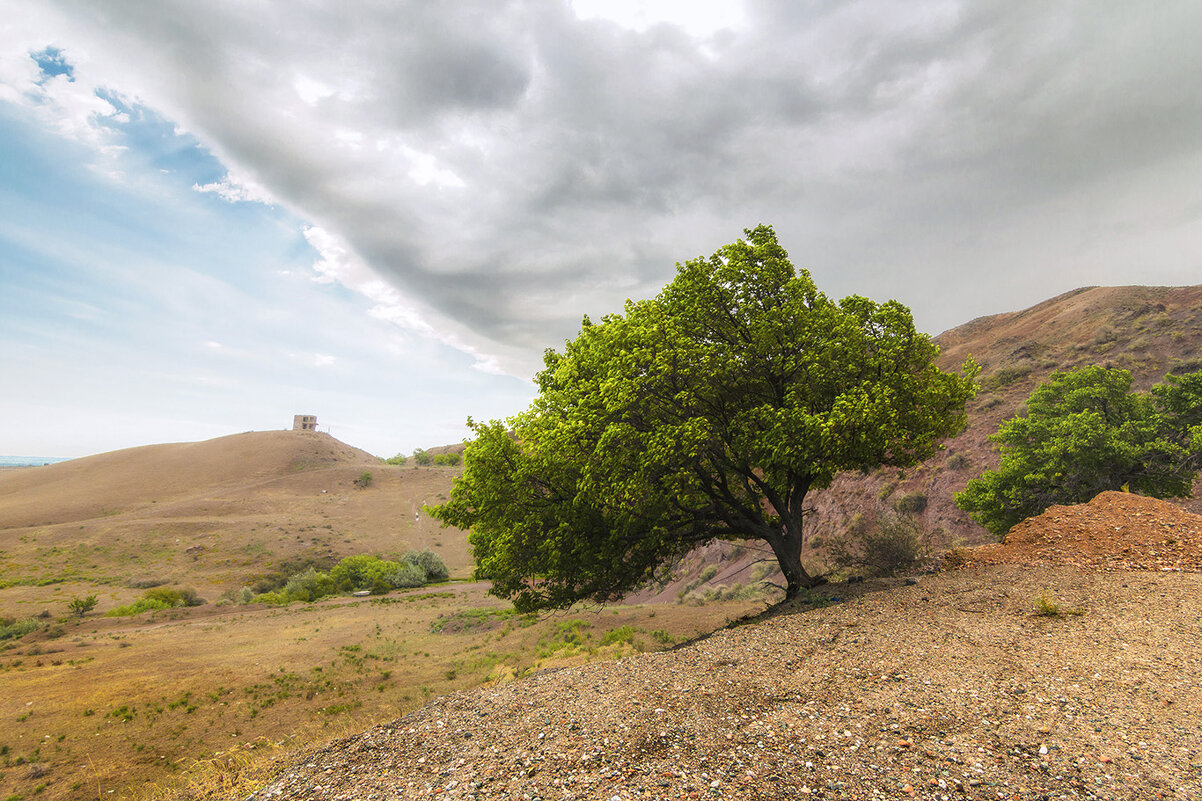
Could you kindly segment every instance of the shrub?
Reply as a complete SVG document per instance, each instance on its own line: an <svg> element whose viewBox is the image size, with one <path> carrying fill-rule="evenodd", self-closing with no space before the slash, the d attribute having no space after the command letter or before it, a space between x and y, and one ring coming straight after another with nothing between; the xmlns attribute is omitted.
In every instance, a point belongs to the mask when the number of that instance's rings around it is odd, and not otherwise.
<svg viewBox="0 0 1202 801"><path fill-rule="evenodd" d="M446 581L449 577L449 572L443 560L431 551L427 549L419 552L411 551L402 556L402 562L413 566L421 570L424 576L424 582Z"/></svg>
<svg viewBox="0 0 1202 801"><path fill-rule="evenodd" d="M40 624L35 618L30 617L18 620L10 618L0 618L0 640L15 639L22 637L38 628Z"/></svg>
<svg viewBox="0 0 1202 801"><path fill-rule="evenodd" d="M156 587L147 590L140 599L131 604L117 607L106 612L104 616L129 616L138 614L148 611L201 605L206 602L197 596L196 592L190 588L178 588Z"/></svg>
<svg viewBox="0 0 1202 801"><path fill-rule="evenodd" d="M635 629L629 625L625 625L608 632L601 637L599 644L603 646L619 643L626 643L634 646Z"/></svg>
<svg viewBox="0 0 1202 801"><path fill-rule="evenodd" d="M171 605L157 599L143 598L131 604L116 607L107 611L104 616L130 616L140 614L144 612L173 608Z"/></svg>
<svg viewBox="0 0 1202 801"><path fill-rule="evenodd" d="M1000 389L1010 385L1027 376L1033 371L1029 365L1019 365L999 369L990 375L981 378L977 381L982 391L990 391Z"/></svg>
<svg viewBox="0 0 1202 801"><path fill-rule="evenodd" d="M356 488L365 489L372 483L373 477L370 471L364 471L353 483Z"/></svg>
<svg viewBox="0 0 1202 801"><path fill-rule="evenodd" d="M926 494L918 491L914 491L904 495L896 501L896 508L899 512L912 515L919 514L924 511L927 505L928 499Z"/></svg>
<svg viewBox="0 0 1202 801"><path fill-rule="evenodd" d="M96 607L98 603L97 596L91 595L84 598L74 597L68 603L68 608L71 614L77 617L81 618Z"/></svg>
<svg viewBox="0 0 1202 801"><path fill-rule="evenodd" d="M416 464L422 466L429 466L433 461L433 455L427 451L419 448L413 452L413 458Z"/></svg>
<svg viewBox="0 0 1202 801"><path fill-rule="evenodd" d="M406 464L408 460L406 456L398 453L394 456L385 460L386 464L398 466L402 466Z"/></svg>
<svg viewBox="0 0 1202 801"><path fill-rule="evenodd" d="M967 563L970 555L968 549L959 546L955 546L947 550L942 557L942 565L946 568L956 569Z"/></svg>
<svg viewBox="0 0 1202 801"><path fill-rule="evenodd" d="M281 591L282 595L289 601L299 601L310 602L336 593L335 582L330 575L319 571L311 566L303 572L290 577Z"/></svg>
<svg viewBox="0 0 1202 801"><path fill-rule="evenodd" d="M964 453L952 453L945 462L946 467L950 470L958 471L969 467L971 463L969 458Z"/></svg>
<svg viewBox="0 0 1202 801"><path fill-rule="evenodd" d="M439 453L433 457L433 464L440 466L456 466L461 462L462 458L461 454L455 452Z"/></svg>
<svg viewBox="0 0 1202 801"><path fill-rule="evenodd" d="M143 594L143 598L161 601L168 607L197 606L202 605L206 602L197 596L195 590L188 588L178 588L156 587L148 590Z"/></svg>
<svg viewBox="0 0 1202 801"><path fill-rule="evenodd" d="M407 562L401 562L396 569L385 574L382 578L389 589L399 589L419 587L424 586L427 582L427 576L421 567ZM390 562L389 564L399 564Z"/></svg>
<svg viewBox="0 0 1202 801"><path fill-rule="evenodd" d="M830 546L830 557L837 566L868 569L880 575L892 575L915 568L930 558L929 537L919 522L912 518L898 515L881 517L874 526L865 526L858 532L849 532L846 536L832 539Z"/></svg>

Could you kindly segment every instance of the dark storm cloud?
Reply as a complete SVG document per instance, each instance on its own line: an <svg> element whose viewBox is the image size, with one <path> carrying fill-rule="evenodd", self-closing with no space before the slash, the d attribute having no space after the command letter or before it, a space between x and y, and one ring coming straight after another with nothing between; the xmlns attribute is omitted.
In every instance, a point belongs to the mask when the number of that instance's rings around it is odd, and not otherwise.
<svg viewBox="0 0 1202 801"><path fill-rule="evenodd" d="M1202 19L1197 3L876 2L799 3L749 2L745 24L700 40L669 24L636 32L602 20L578 20L567 5L554 2L402 3L65 3L86 46L111 70L113 88L136 96L195 131L228 162L315 223L341 236L382 276L419 301L528 365L575 330L581 315L617 310L625 297L650 295L672 276L674 262L710 252L756 222L773 222L799 265L809 266L828 293L900 298L914 307L920 323L932 331L1087 283L1192 283L1200 223L1194 186L1202 160L1202 96L1194 90L1202 63L1193 35Z"/></svg>

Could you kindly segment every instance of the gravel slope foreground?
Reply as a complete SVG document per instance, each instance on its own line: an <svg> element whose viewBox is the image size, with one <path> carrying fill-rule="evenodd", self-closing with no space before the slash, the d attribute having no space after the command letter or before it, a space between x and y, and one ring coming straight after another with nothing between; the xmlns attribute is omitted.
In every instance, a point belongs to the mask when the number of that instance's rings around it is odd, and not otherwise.
<svg viewBox="0 0 1202 801"><path fill-rule="evenodd" d="M1102 798L1202 798L1202 575L1188 572L1087 571L1071 566L996 564L924 577L911 586L897 580L827 587L831 606L781 611L760 622L725 630L689 647L533 676L523 681L440 698L407 717L310 754L252 797L256 801L283 799L497 799ZM1033 598L1045 592L1065 610L1054 616L1037 615Z"/></svg>

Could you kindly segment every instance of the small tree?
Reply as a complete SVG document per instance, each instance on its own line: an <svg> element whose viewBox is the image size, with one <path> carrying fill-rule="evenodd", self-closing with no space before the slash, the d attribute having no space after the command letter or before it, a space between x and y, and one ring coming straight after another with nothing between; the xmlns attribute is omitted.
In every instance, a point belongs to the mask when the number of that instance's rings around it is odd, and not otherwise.
<svg viewBox="0 0 1202 801"><path fill-rule="evenodd" d="M1072 372L1057 372L1029 396L1025 412L1003 423L990 439L1001 446L1001 465L969 482L963 492L956 494L956 504L995 535L1002 536L1017 522L1039 514L1054 504L1086 503L1100 492L1125 488L1159 498L1189 496L1202 452L1202 372L1180 377L1170 375L1149 394L1132 393L1130 372L1091 365Z"/></svg>
<svg viewBox="0 0 1202 801"><path fill-rule="evenodd" d="M363 471L360 475L353 483L358 489L364 489L371 485L373 478L371 471Z"/></svg>
<svg viewBox="0 0 1202 801"><path fill-rule="evenodd" d="M964 403L973 393L972 377L945 373L935 367L936 345L915 330L909 310L895 301L879 304L854 295L836 304L818 291L807 272L795 270L771 228L762 225L712 256L680 264L676 278L655 299L626 304L625 312L594 324L586 317L580 335L561 352L547 351L534 404L524 413L507 421L476 425L449 502L430 511L444 523L469 529L479 574L493 579L492 593L511 599L520 610L566 607L579 600L610 601L670 572L675 561L694 547L716 539L763 540L777 556L791 598L819 580L802 566L804 503L809 491L827 486L840 471L911 465L935 453L941 439L959 431L965 423Z"/></svg>
<svg viewBox="0 0 1202 801"><path fill-rule="evenodd" d="M399 453L385 460L386 464L397 466L404 466L407 462L407 457Z"/></svg>
<svg viewBox="0 0 1202 801"><path fill-rule="evenodd" d="M68 603L68 608L71 614L77 618L81 618L96 607L98 603L97 596L92 595L82 598L76 597L71 599Z"/></svg>
<svg viewBox="0 0 1202 801"><path fill-rule="evenodd" d="M434 456L427 451L419 448L414 451L413 458L416 464L420 466L428 466L432 464L434 460Z"/></svg>

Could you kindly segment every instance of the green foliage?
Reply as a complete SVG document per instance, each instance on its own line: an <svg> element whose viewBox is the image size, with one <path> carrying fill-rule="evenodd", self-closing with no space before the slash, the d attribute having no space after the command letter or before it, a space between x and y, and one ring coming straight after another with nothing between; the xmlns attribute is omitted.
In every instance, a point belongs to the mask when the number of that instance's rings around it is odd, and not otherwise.
<svg viewBox="0 0 1202 801"><path fill-rule="evenodd" d="M402 466L406 464L408 460L406 456L398 453L394 456L384 460L386 464L397 466Z"/></svg>
<svg viewBox="0 0 1202 801"><path fill-rule="evenodd" d="M98 598L93 594L83 598L77 597L72 598L68 603L68 609L71 614L76 617L81 618L96 607L98 603Z"/></svg>
<svg viewBox="0 0 1202 801"><path fill-rule="evenodd" d="M919 514L925 510L928 502L928 498L926 494L920 491L914 491L904 495L896 501L895 506L898 512L911 515Z"/></svg>
<svg viewBox="0 0 1202 801"><path fill-rule="evenodd" d="M1063 608L1045 588L1034 600L1035 611L1038 616L1055 617L1064 614L1078 616L1084 613L1080 610Z"/></svg>
<svg viewBox="0 0 1202 801"><path fill-rule="evenodd" d="M309 602L338 593L335 582L330 575L311 566L304 571L289 578L282 591L284 597L291 601L298 601Z"/></svg>
<svg viewBox="0 0 1202 801"><path fill-rule="evenodd" d="M371 471L364 471L353 483L356 488L364 489L371 485L373 478Z"/></svg>
<svg viewBox="0 0 1202 801"><path fill-rule="evenodd" d="M104 615L108 617L123 616L130 616L140 614L149 611L153 611L172 608L171 605L155 599L142 598L131 604L116 607L107 611Z"/></svg>
<svg viewBox="0 0 1202 801"><path fill-rule="evenodd" d="M427 451L420 448L414 451L413 456L415 463L420 466L428 466L432 464L434 459L433 455Z"/></svg>
<svg viewBox="0 0 1202 801"><path fill-rule="evenodd" d="M1027 376L1033 371L1029 365L1016 365L1002 368L987 376L983 376L979 381L980 389L984 391L991 391L1003 388L1012 384Z"/></svg>
<svg viewBox="0 0 1202 801"><path fill-rule="evenodd" d="M956 495L956 504L992 533L1001 537L1016 523L1041 513L1054 504L1086 503L1101 491L1125 488L1159 498L1189 496L1202 452L1202 372L1183 376L1170 375L1149 394L1132 393L1129 371L1092 366L1069 372L1056 372L1028 398L1026 412L1003 423L990 439L1001 446L1001 462L997 470L984 473Z"/></svg>
<svg viewBox="0 0 1202 801"><path fill-rule="evenodd" d="M0 618L0 641L11 639L17 639L37 629L41 625L34 617L23 618L25 619Z"/></svg>
<svg viewBox="0 0 1202 801"><path fill-rule="evenodd" d="M409 551L401 558L403 562L421 570L424 579L423 583L446 581L449 577L449 571L441 558L431 551L427 549L422 551Z"/></svg>
<svg viewBox="0 0 1202 801"><path fill-rule="evenodd" d="M960 453L952 453L945 462L947 469L956 471L964 469L970 466L971 462L967 455Z"/></svg>
<svg viewBox="0 0 1202 801"><path fill-rule="evenodd" d="M433 463L438 466L457 466L462 461L462 455L457 452L448 452L438 454L433 457Z"/></svg>
<svg viewBox="0 0 1202 801"><path fill-rule="evenodd" d="M624 643L635 646L635 639L636 629L628 625L625 625L612 630L604 634L599 641L599 646L605 646L620 643Z"/></svg>
<svg viewBox="0 0 1202 801"><path fill-rule="evenodd" d="M807 272L795 270L771 228L762 225L712 256L679 264L676 278L654 299L627 303L624 312L595 324L585 317L580 334L561 353L549 350L537 379L539 394L527 411L504 422L470 423L476 438L467 445L464 470L447 503L429 511L445 524L469 529L479 574L492 578L494 594L511 599L519 609L564 608L580 600L611 601L653 580L666 578L677 559L699 544L718 539L766 541L785 574L790 598L814 580L801 565L804 501L809 490L826 487L839 472L915 464L936 452L939 441L964 427L964 402L973 394L973 364L967 376L944 373L935 367L936 345L915 330L909 309L894 301L879 304L855 295L836 303L818 291Z"/></svg>
<svg viewBox="0 0 1202 801"><path fill-rule="evenodd" d="M199 598L193 589L185 588L154 587L145 591L143 597L133 603L113 608L106 612L104 616L130 616L150 611L201 605L205 603L204 599Z"/></svg>

